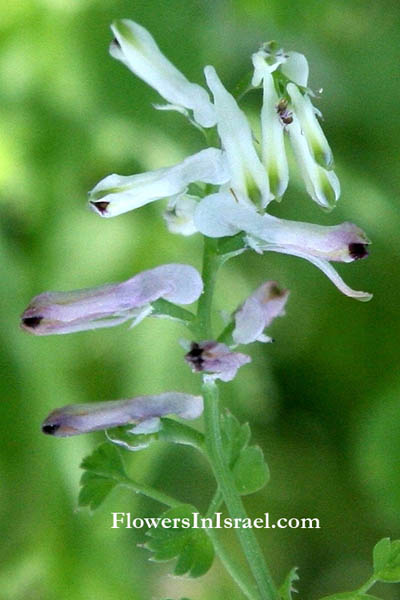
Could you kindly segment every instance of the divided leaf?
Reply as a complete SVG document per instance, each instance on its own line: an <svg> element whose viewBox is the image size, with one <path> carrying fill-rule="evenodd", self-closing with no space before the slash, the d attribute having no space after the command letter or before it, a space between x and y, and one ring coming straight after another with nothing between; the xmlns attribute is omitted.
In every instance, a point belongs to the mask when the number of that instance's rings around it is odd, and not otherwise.
<svg viewBox="0 0 400 600"><path fill-rule="evenodd" d="M78 506L87 506L92 510L97 509L112 490L122 480L126 478L126 475L122 461L118 451L115 447L108 443L103 443L95 449L92 454L84 458L81 464L81 468L84 469L80 482L81 488L79 495L78 502Z"/></svg>
<svg viewBox="0 0 400 600"><path fill-rule="evenodd" d="M188 504L183 504L168 510L161 515L159 525L155 528L150 529L146 534L150 539L144 546L153 553L152 560L157 562L166 561L177 558L174 574L178 576L188 575L189 577L196 578L205 574L212 565L214 554L213 546L204 530L199 528L193 528L194 520L193 513L197 512L196 508ZM171 527L163 527L160 522L171 519Z"/></svg>
<svg viewBox="0 0 400 600"><path fill-rule="evenodd" d="M248 446L249 441L251 436L251 432L248 423L241 425L237 419L230 413L228 412L221 416L221 426L222 438L227 458L234 475L236 486L241 495L245 495L253 493L262 488L269 481L269 470L264 458L261 448L257 446Z"/></svg>
<svg viewBox="0 0 400 600"><path fill-rule="evenodd" d="M292 593L297 593L297 591L294 587L294 582L299 580L299 577L297 573L298 567L293 567L288 574L279 590L279 595L282 600L292 600Z"/></svg>
<svg viewBox="0 0 400 600"><path fill-rule="evenodd" d="M384 538L378 542L374 548L373 553L374 576L378 581L390 583L400 582L400 540L396 540L391 542L389 538Z"/></svg>
<svg viewBox="0 0 400 600"><path fill-rule="evenodd" d="M239 457L234 465L233 472L237 489L241 495L245 495L253 493L263 488L269 480L270 475L268 467L264 459L263 452L259 446L251 446L241 450Z"/></svg>

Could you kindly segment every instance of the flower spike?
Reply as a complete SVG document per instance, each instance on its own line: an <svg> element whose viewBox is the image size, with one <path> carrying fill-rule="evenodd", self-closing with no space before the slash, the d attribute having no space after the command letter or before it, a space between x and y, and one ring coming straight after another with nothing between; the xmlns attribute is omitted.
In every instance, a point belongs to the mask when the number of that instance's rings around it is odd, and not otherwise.
<svg viewBox="0 0 400 600"><path fill-rule="evenodd" d="M143 272L122 283L104 285L100 287L67 292L46 292L33 298L21 318L21 326L25 331L37 335L64 334L74 332L114 326L131 319L135 325L152 312L151 303L160 298L179 304L189 304L197 300L202 291L203 285L200 275L193 266L181 264L167 264Z"/></svg>
<svg viewBox="0 0 400 600"><path fill-rule="evenodd" d="M56 437L66 437L131 424L137 424L141 433L153 432L159 429L159 418L170 414L174 414L182 418L190 420L199 417L203 411L203 397L176 392L167 392L157 395L140 396L131 399L70 405L59 408L50 413L42 425L42 432Z"/></svg>
<svg viewBox="0 0 400 600"><path fill-rule="evenodd" d="M124 64L136 75L157 91L165 99L170 103L193 111L194 119L198 124L204 127L212 127L216 121L214 108L205 89L199 85L189 82L183 74L163 55L150 33L142 26L130 20L123 19L114 21L111 27L115 38L110 47L110 54Z"/></svg>
<svg viewBox="0 0 400 600"><path fill-rule="evenodd" d="M214 184L225 184L230 178L225 155L221 150L214 148L208 148L188 157L182 162L174 166L129 176L123 176L115 174L108 176L99 182L89 193L89 199L90 207L102 217L113 217L142 206L153 201L183 193L189 184L198 181Z"/></svg>

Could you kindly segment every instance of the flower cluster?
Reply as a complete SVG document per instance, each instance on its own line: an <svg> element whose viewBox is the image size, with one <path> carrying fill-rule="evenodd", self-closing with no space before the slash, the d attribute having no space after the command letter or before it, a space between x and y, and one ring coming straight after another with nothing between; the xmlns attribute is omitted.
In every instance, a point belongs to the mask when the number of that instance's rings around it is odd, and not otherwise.
<svg viewBox="0 0 400 600"><path fill-rule="evenodd" d="M265 212L272 200L281 200L290 180L284 137L289 139L308 193L325 210L331 210L340 196L340 186L333 169L332 153L318 120L319 113L312 105L313 92L308 88L308 64L304 56L296 52L285 52L273 43L266 44L252 56L253 67L252 88L263 87L263 101L260 115L262 140L259 150L248 120L237 101L226 89L212 66L206 66L204 72L211 97L205 88L191 82L163 55L152 37L143 27L129 20L118 20L111 26L115 38L111 44L110 53L156 90L168 103L154 108L179 111L207 136L206 129L216 128L221 147L207 147L174 166L128 176L112 174L100 181L89 194L89 205L100 217L113 217L163 198L168 199L165 221L170 232L191 235L198 232L210 238L239 237L234 255L251 249L259 253L273 251L305 258L323 271L344 294L360 300L370 300L371 294L350 289L331 265L333 261L350 262L367 256L368 237L356 225L346 222L331 227L280 219ZM183 264L166 264L140 273L125 282L69 292L47 292L34 297L22 316L22 329L36 335L61 334L113 326L129 320L134 326L147 316L167 316L189 322L195 315L175 305L188 305L199 299L203 289L202 279L194 267ZM233 315L219 339L192 342L185 358L195 372L200 371L209 379L232 380L239 367L251 361L248 355L235 351L236 345L272 341L264 332L276 317L283 315L288 293L272 281L267 281L248 297ZM97 404L70 406L52 412L43 424L43 432L58 436L67 436L125 424L136 424L134 433L155 431L159 426L159 417L172 413L188 419L197 417L202 411L202 402L198 397L176 392L168 392L163 394Z"/></svg>
<svg viewBox="0 0 400 600"><path fill-rule="evenodd" d="M204 72L213 102L205 89L188 81L163 55L151 35L141 26L129 20L118 20L111 26L115 37L110 49L112 55L155 89L170 104L154 107L179 111L200 129L216 126L222 148L208 148L189 157L176 166L130 176L111 175L99 182L89 194L90 207L103 217L112 217L161 198L169 198L165 219L170 232L190 235L198 231L209 237L231 236L243 231L245 246L260 252L273 251L305 258L323 271L344 294L364 301L371 299L371 294L355 291L348 287L330 264L334 261L350 262L367 256L368 238L362 230L349 222L327 227L275 218L264 211L271 201L281 199L288 185L289 173L284 137L288 137L307 191L313 200L325 210L333 209L340 194L339 180L333 170L332 152L317 118L321 114L312 104L313 91L308 88L309 67L306 58L301 53L284 51L272 43L266 44L252 56L253 67L252 88L263 87L263 99L261 114L261 150L257 151L249 121L235 99L225 88L213 67L206 66ZM187 193L191 183L214 185L213 193L202 197Z"/></svg>

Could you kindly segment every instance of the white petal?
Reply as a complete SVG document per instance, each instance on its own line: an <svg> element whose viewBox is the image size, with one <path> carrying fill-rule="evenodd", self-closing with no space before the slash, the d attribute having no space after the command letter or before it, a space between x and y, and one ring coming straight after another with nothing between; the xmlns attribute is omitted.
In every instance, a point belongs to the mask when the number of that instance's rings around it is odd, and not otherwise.
<svg viewBox="0 0 400 600"><path fill-rule="evenodd" d="M182 162L172 167L147 172L130 176L124 176L113 174L100 181L89 193L90 207L103 217L112 217L137 208L156 200L184 192L190 183L198 181L219 185L228 181L230 176L225 155L221 150L214 148L207 148L187 158Z"/></svg>
<svg viewBox="0 0 400 600"><path fill-rule="evenodd" d="M217 128L223 147L226 152L231 174L231 186L241 204L250 204L250 198L264 208L271 199L268 180L266 173L254 147L251 129L246 117L231 94L223 86L213 66L206 66L205 73L208 85L213 94L217 118Z"/></svg>
<svg viewBox="0 0 400 600"><path fill-rule="evenodd" d="M134 73L157 91L164 98L171 103L193 110L194 120L204 127L212 127L216 122L214 108L205 89L198 85L190 82L184 76L161 52L153 38L147 30L138 24L130 20L116 20L111 27L119 46L114 41L110 47L111 55L121 61Z"/></svg>
<svg viewBox="0 0 400 600"><path fill-rule="evenodd" d="M319 165L314 159L311 153L305 136L302 131L298 119L294 113L292 123L287 126L291 144L303 179L305 183L307 191L314 201L327 210L331 210L334 206L340 195L340 184L338 179L333 171L328 171Z"/></svg>
<svg viewBox="0 0 400 600"><path fill-rule="evenodd" d="M197 232L197 229L194 224L193 217L198 204L198 198L184 193L173 197L169 200L166 211L164 212L163 216L167 226L168 230L172 233L180 234L186 236L190 236Z"/></svg>
<svg viewBox="0 0 400 600"><path fill-rule="evenodd" d="M298 85L302 87L307 87L308 81L309 72L309 68L307 60L303 54L294 51L290 51L286 53L288 58L281 66L281 71L292 81Z"/></svg>
<svg viewBox="0 0 400 600"><path fill-rule="evenodd" d="M263 103L261 115L262 135L262 159L268 175L271 192L275 198L281 198L286 190L289 179L288 164L286 156L284 140L284 128L277 112L277 106L279 99L274 84L274 80L269 68L264 59L258 53L253 56L253 63L256 71L263 81Z"/></svg>
<svg viewBox="0 0 400 600"><path fill-rule="evenodd" d="M294 84L288 84L287 90L291 98L294 110L299 120L300 126L308 144L311 153L318 164L327 169L331 168L333 164L333 157L331 149L321 127L316 115L315 110L308 95L303 95Z"/></svg>

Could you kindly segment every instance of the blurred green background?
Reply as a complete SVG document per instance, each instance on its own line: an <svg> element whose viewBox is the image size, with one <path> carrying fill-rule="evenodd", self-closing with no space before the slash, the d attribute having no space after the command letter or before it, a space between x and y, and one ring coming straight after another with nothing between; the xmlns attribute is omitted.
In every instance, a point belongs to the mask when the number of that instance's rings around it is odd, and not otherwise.
<svg viewBox="0 0 400 600"><path fill-rule="evenodd" d="M129 511L141 517L158 515L162 508L120 490L114 493L95 515L76 511L80 461L103 437L102 433L62 440L42 436L39 425L51 409L65 404L119 398L174 389L196 393L200 385L183 361L177 339L186 333L171 321L149 319L130 332L126 326L68 336L33 338L18 330L19 316L32 296L44 290L66 290L126 279L136 272L165 262L182 261L200 267L201 241L198 236L186 239L166 233L161 217L164 201L107 221L86 210L86 192L102 177L113 172L127 174L171 164L202 147L202 138L179 114L155 112L150 104L160 97L108 55L109 23L116 17L134 18L150 30L165 53L192 81L203 82L202 65L213 63L227 86L233 87L250 68L250 55L265 40L276 39L286 48L306 53L311 66L311 87L325 89L318 106L325 116L324 128L332 146L343 191L337 211L325 216L309 199L295 174L283 204L274 211L281 216L328 225L351 219L366 230L374 243L368 260L337 268L352 287L374 292L374 300L366 305L345 297L312 265L290 256L247 254L226 265L218 286L216 308L231 310L262 281L274 278L292 291L286 315L271 327L276 344L251 347L253 363L243 368L232 385L223 385L223 402L242 420L250 420L255 440L262 446L273 473L269 486L245 501L253 518L268 511L272 517L319 517L321 530L262 530L257 534L278 583L293 565L300 567L300 597L310 599L359 586L368 576L372 545L383 536L400 537L400 440L399 185L400 5L398 0L369 3L364 0L217 0L211 1L21 0L3 3L0 13L0 203L1 327L0 598L8 600L105 600L189 597L194 600L241 598L217 561L208 575L194 582L167 577L169 566L148 564L146 551L136 546L144 541L144 531L110 530L110 511ZM214 489L207 466L189 450L159 445L127 457L130 473L204 509ZM398 586L382 586L373 590L385 599L400 598ZM245 107L255 115L261 98L256 92L246 98Z"/></svg>

